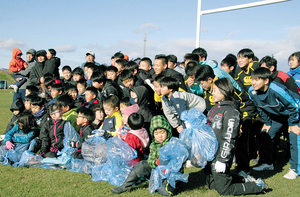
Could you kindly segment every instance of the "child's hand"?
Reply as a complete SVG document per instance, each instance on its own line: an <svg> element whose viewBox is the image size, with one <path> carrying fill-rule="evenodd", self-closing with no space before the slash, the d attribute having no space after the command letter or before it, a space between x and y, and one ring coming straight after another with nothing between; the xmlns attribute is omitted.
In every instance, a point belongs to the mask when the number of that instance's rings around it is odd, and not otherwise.
<svg viewBox="0 0 300 197"><path fill-rule="evenodd" d="M268 133L270 128L272 127L270 126L266 126L268 125L264 124L261 130L262 131L264 131L265 129L266 133Z"/></svg>
<svg viewBox="0 0 300 197"><path fill-rule="evenodd" d="M57 153L58 149L54 147L51 147L50 150L52 152Z"/></svg>
<svg viewBox="0 0 300 197"><path fill-rule="evenodd" d="M24 66L25 69L29 67L28 66L26 63Z"/></svg>
<svg viewBox="0 0 300 197"><path fill-rule="evenodd" d="M6 141L5 144L5 148L8 150L13 149L15 146L12 142L8 141Z"/></svg>
<svg viewBox="0 0 300 197"><path fill-rule="evenodd" d="M299 129L298 125L294 125L296 126L289 126L289 130L288 128L289 134L291 131L297 135L300 135L300 127Z"/></svg>
<svg viewBox="0 0 300 197"><path fill-rule="evenodd" d="M193 80L190 76L188 80L187 79L187 84L191 87L194 83L194 78Z"/></svg>
<svg viewBox="0 0 300 197"><path fill-rule="evenodd" d="M184 129L182 125L181 125L176 128L178 133L181 133L183 129Z"/></svg>

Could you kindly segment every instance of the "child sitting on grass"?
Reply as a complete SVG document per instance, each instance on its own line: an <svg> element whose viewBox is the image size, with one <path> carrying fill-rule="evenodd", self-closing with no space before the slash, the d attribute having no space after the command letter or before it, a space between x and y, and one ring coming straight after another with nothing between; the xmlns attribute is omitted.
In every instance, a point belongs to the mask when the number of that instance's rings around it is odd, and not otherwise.
<svg viewBox="0 0 300 197"><path fill-rule="evenodd" d="M155 169L158 165L162 165L159 158L160 157L159 153L159 149L163 146L167 144L170 140L172 136L172 128L164 116L158 115L152 118L150 127L150 131L152 139L152 143L150 145L150 151L149 158L138 163L134 166L131 172L125 181L122 186L112 189L112 192L118 194L131 190L131 188L139 179L144 178L150 179L152 169ZM162 187L157 192L163 195L169 195L175 192L175 188L171 187L167 181L164 181Z"/></svg>
<svg viewBox="0 0 300 197"><path fill-rule="evenodd" d="M71 156L74 158L79 159L83 159L81 152L82 143L91 135L94 128L91 124L94 120L95 116L94 117L94 113L91 109L85 108L80 108L78 111L77 123L80 127L81 126L79 133L80 134L79 138L79 142L73 141L70 142L69 145L74 148L78 148L78 150L74 152Z"/></svg>
<svg viewBox="0 0 300 197"><path fill-rule="evenodd" d="M4 144L6 149L8 150L10 149L14 149L17 144L20 143L29 143L38 133L38 129L37 131L35 120L34 122L33 115L29 112L24 112L20 114L18 118L18 122L11 130L7 132L4 138L3 143Z"/></svg>
<svg viewBox="0 0 300 197"><path fill-rule="evenodd" d="M40 133L40 137L39 137L42 142L40 155L44 157L58 157L57 152L63 149L64 145L63 146L64 132L64 126L66 122L66 121L62 120L62 112L60 106L56 104L51 104L48 109L50 114L51 119L44 124L41 129Z"/></svg>
<svg viewBox="0 0 300 197"><path fill-rule="evenodd" d="M132 164L134 165L138 162L144 160L145 149L149 146L149 138L148 133L144 127L143 129L144 120L143 116L137 113L133 113L127 118L128 120L128 125L130 129L127 134L123 136L122 140L126 142L132 148L137 151L137 158L136 158L132 160Z"/></svg>
<svg viewBox="0 0 300 197"><path fill-rule="evenodd" d="M38 96L33 96L31 99L30 104L31 102L31 111L37 124L38 128L41 128L42 126L46 121L48 116L47 115L47 110L44 104L44 99Z"/></svg>

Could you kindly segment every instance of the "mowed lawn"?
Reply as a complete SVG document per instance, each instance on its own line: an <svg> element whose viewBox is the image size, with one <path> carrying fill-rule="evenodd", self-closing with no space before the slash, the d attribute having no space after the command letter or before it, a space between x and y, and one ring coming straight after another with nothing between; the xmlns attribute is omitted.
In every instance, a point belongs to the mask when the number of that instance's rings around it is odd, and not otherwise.
<svg viewBox="0 0 300 197"><path fill-rule="evenodd" d="M91 179L91 175L80 173L75 173L64 170L53 170L38 168L24 168L26 167L17 168L0 165L0 175L1 179L0 188L0 196L118 196L113 194L109 191L114 187L105 182L93 182ZM284 152L280 150L275 167L275 171L258 173L252 170L251 173L255 178L261 177L268 183L271 189L267 192L266 196L300 196L300 178L293 180L287 180L282 177L288 171L289 167L288 161L284 159ZM179 194L176 196L219 196L216 191L209 190L205 184L205 180L203 170L200 168L190 168L185 169L185 173L190 173L189 183L182 185L179 189ZM13 92L12 90L0 90L0 134L3 133L12 116L11 112L9 109L12 102ZM121 194L120 196L150 196L148 189L148 182L143 183L134 187L134 191ZM281 149L286 146L283 140L281 143ZM233 166L233 172L235 172L235 166ZM158 194L154 194L151 196L159 196Z"/></svg>

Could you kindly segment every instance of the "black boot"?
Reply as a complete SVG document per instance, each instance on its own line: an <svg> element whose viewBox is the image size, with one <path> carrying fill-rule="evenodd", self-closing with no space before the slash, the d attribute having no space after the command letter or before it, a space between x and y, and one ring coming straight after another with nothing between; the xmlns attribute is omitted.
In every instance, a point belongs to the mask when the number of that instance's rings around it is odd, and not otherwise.
<svg viewBox="0 0 300 197"><path fill-rule="evenodd" d="M131 172L125 181L122 186L116 188L112 188L111 192L118 194L128 191L130 191L132 185L134 185L139 179L134 171L131 171Z"/></svg>
<svg viewBox="0 0 300 197"><path fill-rule="evenodd" d="M164 179L162 183L162 184L161 188L157 190L158 193L164 196L172 196L176 194L176 189L171 186L168 182L167 179Z"/></svg>

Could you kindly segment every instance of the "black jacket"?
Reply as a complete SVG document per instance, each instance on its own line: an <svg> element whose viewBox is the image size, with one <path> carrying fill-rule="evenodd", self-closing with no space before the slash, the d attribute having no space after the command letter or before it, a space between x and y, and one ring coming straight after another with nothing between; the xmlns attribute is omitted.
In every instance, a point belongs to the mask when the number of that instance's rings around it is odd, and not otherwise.
<svg viewBox="0 0 300 197"><path fill-rule="evenodd" d="M43 69L43 73L44 75L48 73L54 75L54 78L58 79L59 77L59 67L61 63L60 58L56 57L51 58L53 59L49 59L45 61L45 65Z"/></svg>
<svg viewBox="0 0 300 197"><path fill-rule="evenodd" d="M89 124L87 125L83 125L85 126L81 127L79 132L80 134L79 139L79 143L77 144L77 148L80 149L81 149L83 141L84 142L87 138L88 140L89 135L92 135L92 131L95 130L93 125Z"/></svg>
<svg viewBox="0 0 300 197"><path fill-rule="evenodd" d="M207 116L208 120L208 124L211 126L215 133L218 141L218 149L215 155L215 159L212 161L214 162L218 161L223 163L227 163L233 158L236 144L236 140L238 136L239 130L239 124L240 116L238 110L235 109L235 104L231 101L221 101L216 105L209 111Z"/></svg>
<svg viewBox="0 0 300 197"><path fill-rule="evenodd" d="M53 147L59 149L57 150L62 150L64 146L63 144L64 134L64 126L66 122L67 121L61 120L55 121L52 119L50 119L42 126L39 137L42 142L41 151L43 153L49 152L50 148Z"/></svg>
<svg viewBox="0 0 300 197"><path fill-rule="evenodd" d="M25 109L23 102L21 99L16 99L11 105L10 109L13 113L13 110L18 110L21 112L17 115L14 115L14 113L12 118L13 119L11 119L6 128L6 129L3 134L4 135L14 127L14 126L17 122L19 114L21 114Z"/></svg>

